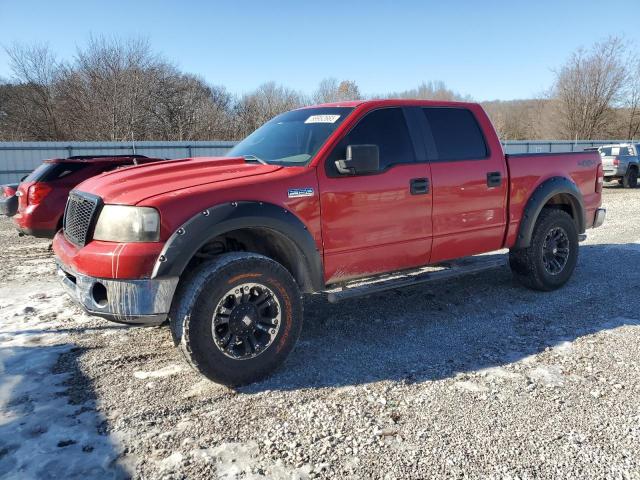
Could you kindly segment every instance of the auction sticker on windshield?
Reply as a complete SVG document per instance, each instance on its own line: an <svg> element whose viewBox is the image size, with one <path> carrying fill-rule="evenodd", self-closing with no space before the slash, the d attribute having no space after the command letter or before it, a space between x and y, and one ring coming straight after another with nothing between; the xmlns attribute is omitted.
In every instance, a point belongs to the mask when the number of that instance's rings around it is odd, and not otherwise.
<svg viewBox="0 0 640 480"><path fill-rule="evenodd" d="M306 124L313 123L335 123L340 117L340 115L320 114L322 115L313 115L307 118L304 123Z"/></svg>

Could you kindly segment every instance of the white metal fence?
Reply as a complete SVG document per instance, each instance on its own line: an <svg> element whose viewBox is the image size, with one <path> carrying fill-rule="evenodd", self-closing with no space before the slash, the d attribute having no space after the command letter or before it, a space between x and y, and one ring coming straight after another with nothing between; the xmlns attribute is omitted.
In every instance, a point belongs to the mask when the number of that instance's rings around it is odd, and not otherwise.
<svg viewBox="0 0 640 480"><path fill-rule="evenodd" d="M52 158L63 158L75 155L137 154L170 159L197 156L222 156L236 143L231 141L146 141L134 143L128 142L0 142L0 184L16 182L31 171L45 159ZM509 141L503 142L506 153L532 153L581 151L586 148L609 143L618 143L623 141L612 140L604 141L527 141Z"/></svg>

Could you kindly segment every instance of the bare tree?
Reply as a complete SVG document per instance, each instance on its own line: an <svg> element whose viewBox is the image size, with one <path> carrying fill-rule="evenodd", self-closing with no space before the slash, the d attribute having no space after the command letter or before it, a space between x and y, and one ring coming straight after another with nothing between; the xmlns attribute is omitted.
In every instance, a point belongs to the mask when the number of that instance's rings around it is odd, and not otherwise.
<svg viewBox="0 0 640 480"><path fill-rule="evenodd" d="M629 139L636 139L640 131L640 60L636 60L630 67L631 72L630 73L626 97L624 104L626 117L625 128L625 134L624 138Z"/></svg>
<svg viewBox="0 0 640 480"><path fill-rule="evenodd" d="M17 43L5 49L9 57L13 83L17 87L8 92L5 105L20 119L19 131L29 138L40 140L49 140L56 139L62 136L55 106L55 82L59 74L61 66L47 45L43 44L26 45Z"/></svg>
<svg viewBox="0 0 640 480"><path fill-rule="evenodd" d="M465 97L448 88L444 82L440 81L431 81L427 82L423 82L416 88L377 96L383 98L405 98L431 100L453 101L460 100L469 100L469 97Z"/></svg>
<svg viewBox="0 0 640 480"><path fill-rule="evenodd" d="M612 121L614 107L619 105L628 76L625 57L626 47L622 40L616 37L611 37L605 41L597 43L589 50L580 49L571 55L568 61L556 73L556 81L553 89L561 120L560 133L567 138L593 139L611 133L608 123Z"/></svg>
<svg viewBox="0 0 640 480"><path fill-rule="evenodd" d="M122 40L100 37L91 38L86 48L78 49L74 65L66 70L63 84L65 111L75 111L76 124L74 130L89 133L96 139L123 140L146 137L145 115L150 111L149 103L153 97L152 91L157 85L158 72L170 67L154 54L145 40L139 39Z"/></svg>
<svg viewBox="0 0 640 480"><path fill-rule="evenodd" d="M552 131L541 128L543 124L548 123L549 119L546 116L549 101L544 99L532 99L530 100L492 101L482 103L483 107L490 117L495 128L499 136L502 140L520 140L531 139L554 138Z"/></svg>
<svg viewBox="0 0 640 480"><path fill-rule="evenodd" d="M209 85L203 78L183 72L154 52L145 40L96 37L78 49L74 58L65 63L59 61L46 45L14 45L7 49L13 74L9 80L0 80L0 140L153 140L240 139L279 113L313 102L320 103L354 100L363 97L357 84L351 80L324 79L310 97L271 81L239 97L231 94L223 87ZM485 102L484 106L502 139L632 138L640 136L640 61L626 59L627 45L617 38L610 38L585 50L577 50L557 72L553 88L534 99ZM444 100L471 100L449 88L443 81L423 82L414 89L371 96L375 98L410 98Z"/></svg>
<svg viewBox="0 0 640 480"><path fill-rule="evenodd" d="M305 103L304 98L300 93L282 86L277 85L275 82L269 82L260 86L253 92L243 95L234 109L236 130L235 138L241 138L250 133L264 123L278 114L301 106Z"/></svg>
<svg viewBox="0 0 640 480"><path fill-rule="evenodd" d="M354 81L346 80L339 82L334 78L326 78L321 81L317 89L312 96L315 103L326 103L339 102L353 100L357 100L361 98L361 94L358 86Z"/></svg>

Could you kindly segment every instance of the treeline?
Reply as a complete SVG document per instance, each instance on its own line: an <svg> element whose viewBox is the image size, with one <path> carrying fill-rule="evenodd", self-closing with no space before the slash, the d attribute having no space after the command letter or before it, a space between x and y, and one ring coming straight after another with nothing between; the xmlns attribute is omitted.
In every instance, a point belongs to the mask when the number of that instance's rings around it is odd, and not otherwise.
<svg viewBox="0 0 640 480"><path fill-rule="evenodd" d="M304 105L363 98L412 98L446 100L473 100L449 89L443 82L425 82L411 90L364 96L355 82L330 78L322 80L314 92L306 94L272 82L265 83L252 92L239 96L232 94L223 86L209 84L199 76L183 72L152 50L146 40L93 38L68 61L59 60L46 45L16 45L6 48L11 64L12 78L0 81L0 140L9 141L35 140L112 140L116 141L147 140L232 140L242 138L276 114ZM610 38L585 50L577 50L555 73L555 82L548 92L535 99L485 102L485 107L503 139L576 139L637 138L640 132L640 66L637 55L629 45L617 38Z"/></svg>
<svg viewBox="0 0 640 480"><path fill-rule="evenodd" d="M554 71L555 80L548 92L535 99L504 102L497 101L483 103L503 140L539 139L637 139L640 135L640 56L636 46L627 43L616 37L611 37L604 41L596 43L587 49L580 49L572 53L566 62Z"/></svg>

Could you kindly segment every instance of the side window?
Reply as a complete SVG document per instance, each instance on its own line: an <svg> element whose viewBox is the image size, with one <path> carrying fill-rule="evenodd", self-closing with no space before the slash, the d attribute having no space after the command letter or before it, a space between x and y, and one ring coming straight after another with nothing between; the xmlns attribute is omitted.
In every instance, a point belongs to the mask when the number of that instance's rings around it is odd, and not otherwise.
<svg viewBox="0 0 640 480"><path fill-rule="evenodd" d="M462 108L441 108L433 107L424 109L425 116L430 127L438 157L438 161L474 159L486 158L488 152L483 134L473 114L469 110Z"/></svg>
<svg viewBox="0 0 640 480"><path fill-rule="evenodd" d="M54 164L54 167L48 170L39 180L45 182L53 181L62 179L71 175L85 168L85 165L81 163L61 163L57 164Z"/></svg>
<svg viewBox="0 0 640 480"><path fill-rule="evenodd" d="M380 170L399 163L415 162L415 154L403 113L400 108L384 108L368 113L339 143L328 158L327 166L329 175L338 176L334 161L344 159L346 154L346 146L351 145L373 144L378 146L380 158Z"/></svg>

